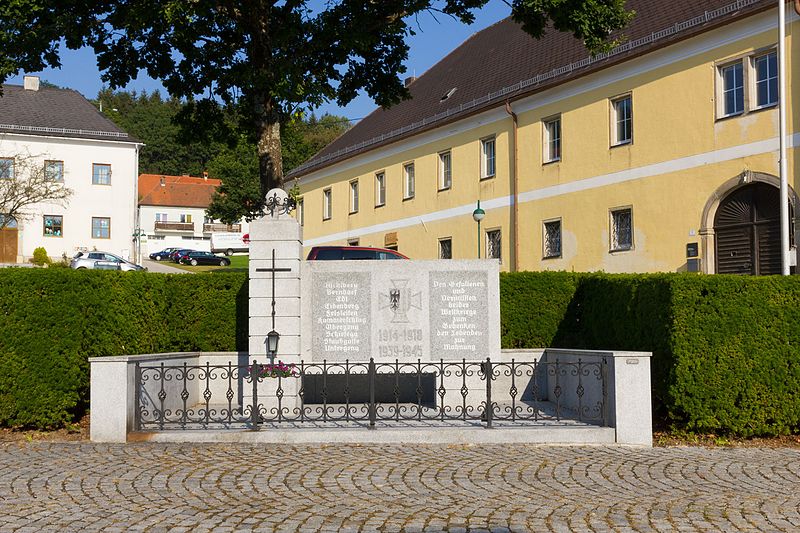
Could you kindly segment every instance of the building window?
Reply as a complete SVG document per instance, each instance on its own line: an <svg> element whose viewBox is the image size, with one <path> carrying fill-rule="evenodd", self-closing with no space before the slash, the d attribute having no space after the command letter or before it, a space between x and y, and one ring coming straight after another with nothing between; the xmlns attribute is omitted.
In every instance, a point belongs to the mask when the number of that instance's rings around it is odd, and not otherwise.
<svg viewBox="0 0 800 533"><path fill-rule="evenodd" d="M743 68L742 61L740 60L733 63L719 68L722 87L722 116L726 117L743 113L744 109L744 89Z"/></svg>
<svg viewBox="0 0 800 533"><path fill-rule="evenodd" d="M543 149L544 159L544 163L560 161L561 157L561 122L560 117L544 120L544 145Z"/></svg>
<svg viewBox="0 0 800 533"><path fill-rule="evenodd" d="M168 218L168 217L167 213L156 213L155 218L156 222L167 222Z"/></svg>
<svg viewBox="0 0 800 533"><path fill-rule="evenodd" d="M18 224L17 220L13 217L12 217L7 214L0 214L0 228L17 228Z"/></svg>
<svg viewBox="0 0 800 533"><path fill-rule="evenodd" d="M451 154L450 150L445 152L439 153L439 190L446 190L451 188L452 180L452 173Z"/></svg>
<svg viewBox="0 0 800 533"><path fill-rule="evenodd" d="M632 143L632 99L630 94L622 97L611 100L612 124L612 146L627 144Z"/></svg>
<svg viewBox="0 0 800 533"><path fill-rule="evenodd" d="M501 260L501 230L497 229L498 230L490 230L486 232L486 257Z"/></svg>
<svg viewBox="0 0 800 533"><path fill-rule="evenodd" d="M106 217L92 217L92 238L99 239L110 239L110 218Z"/></svg>
<svg viewBox="0 0 800 533"><path fill-rule="evenodd" d="M610 251L622 251L632 249L632 242L633 244L632 233L633 228L632 221L632 208L624 208L620 209L612 210L610 214Z"/></svg>
<svg viewBox="0 0 800 533"><path fill-rule="evenodd" d="M0 158L0 179L12 179L15 177L14 174L15 169L14 166L14 158Z"/></svg>
<svg viewBox="0 0 800 533"><path fill-rule="evenodd" d="M350 181L350 214L357 213L359 209L359 187L358 180Z"/></svg>
<svg viewBox="0 0 800 533"><path fill-rule="evenodd" d="M304 202L303 198L299 198L297 201L297 219L300 225L303 226L304 224Z"/></svg>
<svg viewBox="0 0 800 533"><path fill-rule="evenodd" d="M55 215L43 215L43 235L51 237L61 237L63 234L63 216Z"/></svg>
<svg viewBox="0 0 800 533"><path fill-rule="evenodd" d="M439 259L452 259L452 239L448 237L439 240Z"/></svg>
<svg viewBox="0 0 800 533"><path fill-rule="evenodd" d="M481 140L481 179L493 178L495 174L495 137L485 139Z"/></svg>
<svg viewBox="0 0 800 533"><path fill-rule="evenodd" d="M323 212L323 220L328 220L331 218L332 210L332 193L330 188L323 190L323 206L322 210Z"/></svg>
<svg viewBox="0 0 800 533"><path fill-rule="evenodd" d="M350 246L359 246L359 239L357 238L347 239L347 245Z"/></svg>
<svg viewBox="0 0 800 533"><path fill-rule="evenodd" d="M181 214L180 217L180 222L183 223L192 223L192 215L190 214Z"/></svg>
<svg viewBox="0 0 800 533"><path fill-rule="evenodd" d="M375 206L378 207L385 205L386 197L386 187L385 172L380 172L375 175Z"/></svg>
<svg viewBox="0 0 800 533"><path fill-rule="evenodd" d="M107 164L93 164L93 168L92 183L98 185L110 185L111 175L111 165Z"/></svg>
<svg viewBox="0 0 800 533"><path fill-rule="evenodd" d="M404 199L410 199L414 197L415 193L415 172L413 163L408 163L403 166L404 176Z"/></svg>
<svg viewBox="0 0 800 533"><path fill-rule="evenodd" d="M561 257L562 253L561 241L561 220L544 221L543 228L543 256L545 259L550 258L556 258Z"/></svg>
<svg viewBox="0 0 800 533"><path fill-rule="evenodd" d="M762 55L753 58L753 68L755 80L755 101L758 108L771 106L777 104L778 100L778 77L777 52L773 51L772 52Z"/></svg>
<svg viewBox="0 0 800 533"><path fill-rule="evenodd" d="M54 161L48 160L44 162L45 179L56 182L63 182L64 178L63 171L63 161Z"/></svg>

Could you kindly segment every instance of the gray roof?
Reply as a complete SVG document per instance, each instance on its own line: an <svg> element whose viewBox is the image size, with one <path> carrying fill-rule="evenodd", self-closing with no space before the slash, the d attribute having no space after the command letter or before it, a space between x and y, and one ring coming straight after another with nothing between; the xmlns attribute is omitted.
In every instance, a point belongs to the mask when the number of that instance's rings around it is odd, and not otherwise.
<svg viewBox="0 0 800 533"><path fill-rule="evenodd" d="M3 84L0 99L0 133L13 133L76 138L99 139L123 142L140 142L120 128L98 111L95 106L75 90L41 87L35 91L25 89L21 86Z"/></svg>
<svg viewBox="0 0 800 533"><path fill-rule="evenodd" d="M409 86L412 98L387 109L378 108L307 161L289 173L287 177L298 177L357 155L500 105L507 100L513 101L600 70L773 7L773 0L627 0L626 7L635 11L637 15L623 33L629 40L611 52L591 57L581 42L565 32L550 31L540 40L533 39L509 18L501 21L475 34L432 67Z"/></svg>

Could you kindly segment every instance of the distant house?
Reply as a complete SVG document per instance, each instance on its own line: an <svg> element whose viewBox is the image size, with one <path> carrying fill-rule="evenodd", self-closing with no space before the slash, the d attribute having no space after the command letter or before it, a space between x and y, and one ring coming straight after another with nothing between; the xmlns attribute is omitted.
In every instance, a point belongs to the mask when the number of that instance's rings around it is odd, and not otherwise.
<svg viewBox="0 0 800 533"><path fill-rule="evenodd" d="M221 184L220 180L206 177L176 176L153 174L140 174L139 179L139 227L145 236L142 240L142 255L146 256L150 253L169 247L181 247L204 251L209 251L211 246L211 235L216 232L248 232L246 222L229 225L215 221L206 216L206 210L217 187Z"/></svg>
<svg viewBox="0 0 800 533"><path fill-rule="evenodd" d="M0 179L24 179L23 174L33 166L73 191L73 195L65 205L42 203L35 205L3 232L3 244L0 248L0 262L23 262L31 258L36 247L44 247L50 257L73 256L77 251L96 249L114 253L130 259L133 255L133 235L137 196L138 152L142 144L105 117L88 101L75 90L40 87L39 78L26 75L23 86L3 85L3 95L0 99ZM22 161L31 163L23 169Z"/></svg>

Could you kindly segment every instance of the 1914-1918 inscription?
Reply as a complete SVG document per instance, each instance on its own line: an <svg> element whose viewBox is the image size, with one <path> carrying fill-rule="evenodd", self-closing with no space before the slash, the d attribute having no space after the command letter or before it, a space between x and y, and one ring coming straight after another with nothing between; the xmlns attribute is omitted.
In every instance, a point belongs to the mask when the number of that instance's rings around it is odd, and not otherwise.
<svg viewBox="0 0 800 533"><path fill-rule="evenodd" d="M452 358L472 358L489 353L486 319L488 301L487 272L467 271L454 276L452 272L430 272L429 284L430 290L430 344L433 357Z"/></svg>
<svg viewBox="0 0 800 533"><path fill-rule="evenodd" d="M328 359L353 359L370 352L370 277L368 273L339 273L326 275L324 281L314 286L312 319L315 333L313 337L313 352L318 357Z"/></svg>

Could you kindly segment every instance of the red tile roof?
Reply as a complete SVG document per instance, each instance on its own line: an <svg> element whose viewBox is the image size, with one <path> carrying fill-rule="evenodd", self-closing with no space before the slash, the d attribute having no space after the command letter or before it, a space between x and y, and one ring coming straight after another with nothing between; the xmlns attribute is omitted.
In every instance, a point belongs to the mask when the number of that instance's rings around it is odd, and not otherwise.
<svg viewBox="0 0 800 533"><path fill-rule="evenodd" d="M140 174L139 179L139 205L186 207L195 207L206 208L210 203L212 196L216 189L221 183L219 179L185 176L174 176L155 174Z"/></svg>
<svg viewBox="0 0 800 533"><path fill-rule="evenodd" d="M769 0L627 0L626 8L636 11L634 19L623 32L629 41L610 53L591 57L581 42L568 34L550 30L541 40L536 40L522 30L520 26L509 18L501 21L475 34L432 67L409 86L412 98L387 109L378 108L303 164L291 171L286 177L298 177L354 156L503 104L507 100L516 100L664 47L770 8L778 4Z"/></svg>

